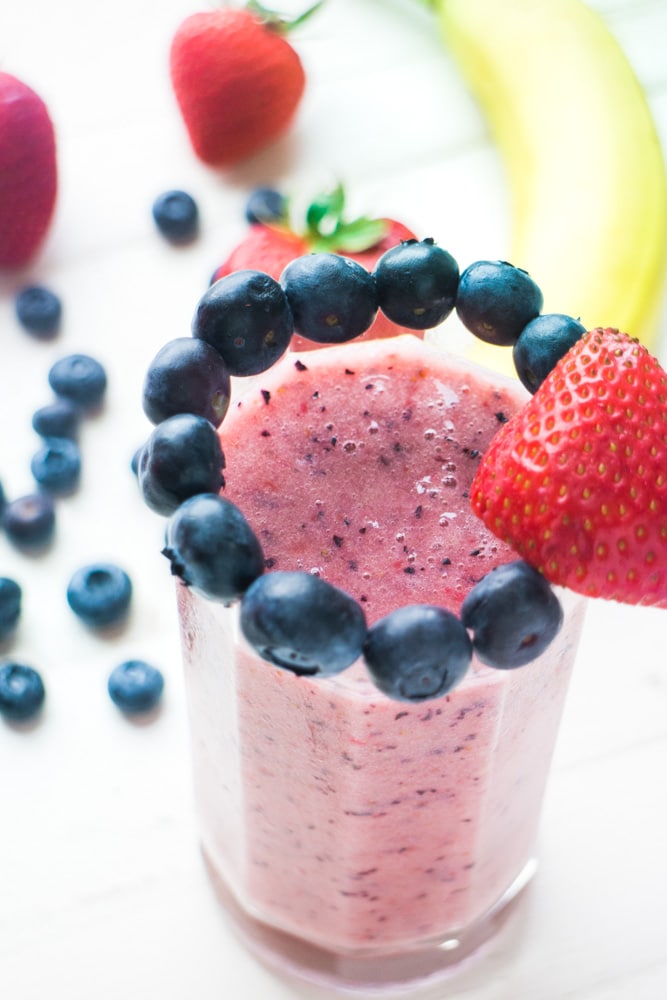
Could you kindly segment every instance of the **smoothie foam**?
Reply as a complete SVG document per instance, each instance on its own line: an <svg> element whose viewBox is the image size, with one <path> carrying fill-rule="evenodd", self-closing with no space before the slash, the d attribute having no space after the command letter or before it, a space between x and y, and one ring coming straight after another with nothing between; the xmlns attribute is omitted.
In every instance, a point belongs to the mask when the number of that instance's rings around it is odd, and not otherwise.
<svg viewBox="0 0 667 1000"><path fill-rule="evenodd" d="M484 918L532 859L543 790L583 615L583 601L563 593L565 627L548 650L530 665L510 672L491 669L475 660L464 682L443 698L423 703L392 702L374 688L361 661L339 676L325 680L297 677L257 658L240 635L237 609L206 601L179 584L178 593L191 720L195 785L204 849L213 867L242 906L256 918L326 949L343 953L386 952L448 937ZM404 603L433 603L457 611L469 588L495 565L515 558L471 513L467 495L479 458L498 428L527 398L516 384L452 358L409 336L288 355L232 407L220 431L227 462L225 495L240 506L262 542L270 569L303 569L320 574L361 601L370 623Z"/></svg>

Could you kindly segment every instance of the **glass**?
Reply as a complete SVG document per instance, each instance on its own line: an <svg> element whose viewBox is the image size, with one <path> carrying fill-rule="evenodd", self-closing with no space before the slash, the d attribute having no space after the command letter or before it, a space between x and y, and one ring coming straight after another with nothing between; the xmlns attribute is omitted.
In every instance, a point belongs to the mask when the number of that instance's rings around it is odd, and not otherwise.
<svg viewBox="0 0 667 1000"><path fill-rule="evenodd" d="M497 932L536 868L535 844L542 799L585 608L585 599L559 591L566 617L561 632L544 654L526 667L503 672L475 662L462 684L442 699L416 704L397 702L380 695L367 678L362 662L331 680L312 680L282 671L257 658L240 634L237 607L226 608L179 587L178 596L192 738L195 790L204 855L219 894L246 943L274 968L323 985L382 994L398 984L430 981L457 966Z"/></svg>

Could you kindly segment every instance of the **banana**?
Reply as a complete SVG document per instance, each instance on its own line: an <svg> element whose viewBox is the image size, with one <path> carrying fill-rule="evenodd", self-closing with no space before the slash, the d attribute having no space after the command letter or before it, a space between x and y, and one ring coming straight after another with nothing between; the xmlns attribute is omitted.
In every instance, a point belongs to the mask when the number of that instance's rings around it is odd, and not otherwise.
<svg viewBox="0 0 667 1000"><path fill-rule="evenodd" d="M667 264L667 180L661 148L647 101L627 57L600 16L579 0L433 0L443 41L485 115L506 170L512 210L511 262L529 271L544 292L544 312L563 312L580 318L584 326L614 326L640 338L650 350L656 347ZM509 372L508 351L478 342L472 350L478 361Z"/></svg>

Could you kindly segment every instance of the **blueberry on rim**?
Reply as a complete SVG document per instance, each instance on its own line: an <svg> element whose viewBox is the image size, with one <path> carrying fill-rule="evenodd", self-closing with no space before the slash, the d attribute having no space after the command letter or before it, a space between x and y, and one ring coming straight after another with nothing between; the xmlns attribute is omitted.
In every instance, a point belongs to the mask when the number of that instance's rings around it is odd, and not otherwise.
<svg viewBox="0 0 667 1000"><path fill-rule="evenodd" d="M157 424L171 416L184 413L196 414L203 417L215 427L220 425L228 409L231 391L230 374L220 354L206 341L184 336L170 341L161 348L151 362L144 378L142 400L144 412L153 424Z"/></svg>
<svg viewBox="0 0 667 1000"><path fill-rule="evenodd" d="M350 596L318 576L298 571L274 571L259 577L248 589L242 600L240 620L241 629L247 641L264 660L299 675L331 676L345 670L360 656L367 632L363 608Z"/></svg>
<svg viewBox="0 0 667 1000"><path fill-rule="evenodd" d="M45 689L41 676L34 668L19 662L10 661L0 664L0 715L13 722L22 722L33 718L42 708L45 698Z"/></svg>
<svg viewBox="0 0 667 1000"><path fill-rule="evenodd" d="M373 278L363 266L354 260L332 253L314 253L300 256L289 263L281 274L280 282L285 291L293 317L295 333L318 343L344 343L359 336L369 328L377 314L377 298Z"/></svg>
<svg viewBox="0 0 667 1000"><path fill-rule="evenodd" d="M125 570L113 563L101 562L80 567L71 577L66 590L67 601L71 609L81 621L91 628L103 628L117 624L125 619L129 610L133 589L131 579Z"/></svg>
<svg viewBox="0 0 667 1000"><path fill-rule="evenodd" d="M219 438L215 428L204 418L190 413L181 413L162 421L153 431L140 453L137 474L139 484L144 501L153 511L164 516L172 514L184 500L201 493L217 493L224 485L223 471L225 462Z"/></svg>
<svg viewBox="0 0 667 1000"><path fill-rule="evenodd" d="M441 607L428 605L407 605L390 613L370 627L363 653L369 674L377 687L388 696L397 700L417 702L442 696L457 684L468 670L472 657L472 645L466 629L454 614Z"/></svg>
<svg viewBox="0 0 667 1000"><path fill-rule="evenodd" d="M481 260L470 265L460 275L456 303L457 314L466 328L481 340L500 346L511 346L516 341L524 327L539 314L543 303L542 292L527 272L504 261L489 261Z"/></svg>
<svg viewBox="0 0 667 1000"><path fill-rule="evenodd" d="M376 263L374 273L379 307L390 320L406 328L423 330L433 328L446 319L454 308L459 280L459 269L456 260L446 251L436 245L431 238L422 241L412 240L406 241L385 252Z"/></svg>
<svg viewBox="0 0 667 1000"><path fill-rule="evenodd" d="M499 669L511 669L529 663L543 652L559 632L563 622L563 613L559 600L545 577L523 560L517 560L494 568L470 590L463 602L461 610L461 621L473 634L473 649L482 662Z"/></svg>
<svg viewBox="0 0 667 1000"><path fill-rule="evenodd" d="M547 376L558 362L587 330L578 320L563 314L542 314L529 322L523 329L513 347L513 360L518 377L527 390L534 394Z"/></svg>
<svg viewBox="0 0 667 1000"><path fill-rule="evenodd" d="M278 282L266 273L249 269L243 269L220 278L209 287L198 303L192 323L193 336L209 343L222 357L231 375L242 376L257 374L270 368L286 351L293 332L293 319L285 293Z"/></svg>
<svg viewBox="0 0 667 1000"><path fill-rule="evenodd" d="M209 599L230 603L240 598L250 585L264 570L264 556L259 541L241 511L229 501L216 493L197 495L182 503L167 523L163 553L169 560L172 574L180 578L183 583Z"/></svg>

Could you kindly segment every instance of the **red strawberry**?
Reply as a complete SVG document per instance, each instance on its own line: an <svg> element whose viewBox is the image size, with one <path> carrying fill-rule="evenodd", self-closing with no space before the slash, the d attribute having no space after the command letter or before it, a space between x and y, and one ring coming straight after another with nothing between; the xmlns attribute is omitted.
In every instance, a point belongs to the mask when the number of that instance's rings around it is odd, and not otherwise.
<svg viewBox="0 0 667 1000"><path fill-rule="evenodd" d="M247 268L264 271L278 280L287 264L297 257L310 252L325 250L338 253L356 260L370 271L385 251L405 240L416 238L413 232L400 222L390 218L376 219L361 218L347 223L343 220L344 194L340 185L334 192L319 199L309 209L307 214L308 224L304 235L294 232L286 221L283 225L252 224L245 237L213 275L214 281L234 271ZM410 332L422 337L423 331L408 330L395 324L379 311L372 325L359 339L363 340L394 336L400 333ZM321 346L296 335L291 340L291 348L301 351ZM325 228L326 236L320 229Z"/></svg>
<svg viewBox="0 0 667 1000"><path fill-rule="evenodd" d="M496 435L481 462L471 492L473 509L493 532L513 546L520 555L543 572L550 581L586 595L637 604L667 607L667 374L639 342L616 330L596 328L584 335L556 366L532 398Z"/></svg>
<svg viewBox="0 0 667 1000"><path fill-rule="evenodd" d="M246 269L262 270L278 280L286 265L295 258L309 252L310 248L309 243L302 237L284 227L266 225L257 223L250 225L247 235L232 251L228 258L218 267L213 276L214 281L237 270Z"/></svg>
<svg viewBox="0 0 667 1000"><path fill-rule="evenodd" d="M228 8L193 14L183 21L173 37L170 52L170 70L173 89L195 152L202 161L212 166L229 166L257 152L281 136L291 124L305 88L305 73L299 56L286 39L284 33L303 21L319 4L289 23L256 3L249 2L244 10Z"/></svg>
<svg viewBox="0 0 667 1000"><path fill-rule="evenodd" d="M48 230L54 210L57 190L57 171L54 127L44 102L31 88L10 74L0 72L0 267L23 267L35 256Z"/></svg>

